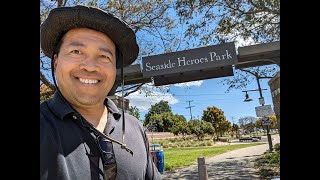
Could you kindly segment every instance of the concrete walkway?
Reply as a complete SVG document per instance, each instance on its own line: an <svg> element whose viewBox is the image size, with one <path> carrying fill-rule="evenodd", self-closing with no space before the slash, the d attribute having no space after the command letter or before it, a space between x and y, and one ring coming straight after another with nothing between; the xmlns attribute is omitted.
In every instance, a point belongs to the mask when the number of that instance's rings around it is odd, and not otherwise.
<svg viewBox="0 0 320 180"><path fill-rule="evenodd" d="M250 147L235 150L206 159L205 161L207 166L207 170L209 179L215 180L226 179L260 179L257 170L253 168L254 164L254 160L262 155L265 151L269 149L268 142L267 144ZM168 179L191 180L198 180L198 168L197 164L195 164L190 166L182 168L177 169L173 171L166 171L161 175L164 180ZM280 142L279 135L272 135L273 145ZM267 137L263 136L261 140L263 142L267 142Z"/></svg>

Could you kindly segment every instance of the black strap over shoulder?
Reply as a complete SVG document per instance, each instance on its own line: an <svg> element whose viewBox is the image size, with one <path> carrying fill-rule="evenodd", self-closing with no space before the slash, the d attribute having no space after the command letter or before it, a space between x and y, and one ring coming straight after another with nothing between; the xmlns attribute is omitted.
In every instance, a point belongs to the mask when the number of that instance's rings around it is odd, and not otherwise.
<svg viewBox="0 0 320 180"><path fill-rule="evenodd" d="M149 170L150 154L149 142L146 134L146 131L144 131L144 133L146 145L147 161L146 172L145 176L145 180L149 180L149 173L152 173L152 179L150 180L154 180L154 173L155 175L154 170L154 166L152 164L154 162L151 162L151 163L152 172L148 172Z"/></svg>

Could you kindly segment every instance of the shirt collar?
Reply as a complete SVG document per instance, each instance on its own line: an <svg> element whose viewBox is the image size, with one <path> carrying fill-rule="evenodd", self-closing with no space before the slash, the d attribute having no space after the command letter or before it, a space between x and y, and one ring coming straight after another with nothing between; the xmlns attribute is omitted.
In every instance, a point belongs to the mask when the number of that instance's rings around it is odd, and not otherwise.
<svg viewBox="0 0 320 180"><path fill-rule="evenodd" d="M61 119L66 119L64 118L68 115L78 114L66 101L59 93L55 92L54 95L54 97L48 101L48 105L51 110ZM121 114L119 110L112 100L108 98L106 98L104 102L104 105L108 108L109 112L110 113L112 114L115 120L119 121Z"/></svg>

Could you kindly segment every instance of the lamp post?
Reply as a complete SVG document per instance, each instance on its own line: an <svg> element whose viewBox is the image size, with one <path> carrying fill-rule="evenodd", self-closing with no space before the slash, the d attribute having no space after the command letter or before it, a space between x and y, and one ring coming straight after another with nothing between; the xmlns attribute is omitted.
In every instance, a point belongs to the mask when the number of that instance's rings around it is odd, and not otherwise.
<svg viewBox="0 0 320 180"><path fill-rule="evenodd" d="M249 91L259 91L260 96L259 101L259 102L263 107L265 103L264 100L264 99L262 95L262 90L268 90L266 89L261 89L259 78L260 80L260 78L256 76L256 78L258 85L258 89L252 90L246 90L241 92L246 92L246 100L245 98L244 102L248 102L252 100L253 99L250 99L247 93ZM267 130L267 136L269 147L269 152L272 152L273 151L271 135L269 132L270 132L270 125L267 125L265 126ZM266 117L261 117L264 118Z"/></svg>

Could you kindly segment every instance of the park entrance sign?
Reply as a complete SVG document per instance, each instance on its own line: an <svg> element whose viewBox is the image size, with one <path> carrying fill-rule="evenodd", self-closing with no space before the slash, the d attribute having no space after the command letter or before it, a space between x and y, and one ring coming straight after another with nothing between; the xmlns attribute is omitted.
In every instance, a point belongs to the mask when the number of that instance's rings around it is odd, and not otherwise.
<svg viewBox="0 0 320 180"><path fill-rule="evenodd" d="M124 68L124 85L132 85L151 82L153 81L155 86L159 86L178 83L200 80L232 76L234 75L234 69L253 67L270 64L277 64L280 68L280 42L274 42L252 45L243 47L239 47L236 54L235 46L233 42L225 43L217 45L204 47L182 51L156 55L152 56L142 57L142 64L136 64L128 66ZM121 71L118 69L116 81L109 94L114 94L119 86L121 85Z"/></svg>
<svg viewBox="0 0 320 180"><path fill-rule="evenodd" d="M216 45L193 49L164 54L156 55L152 56L142 57L142 69L143 77L151 77L160 76L171 75L189 72L193 72L192 74L193 80L198 80L193 78L202 71L215 69L218 67L230 67L235 64L236 64L238 59L237 56L234 42L229 42L231 43L227 43ZM228 71L227 75L234 75L232 70L232 74L230 74L230 68L226 68L226 71ZM183 81L189 81L191 80L185 79ZM210 78L209 76L204 78Z"/></svg>

